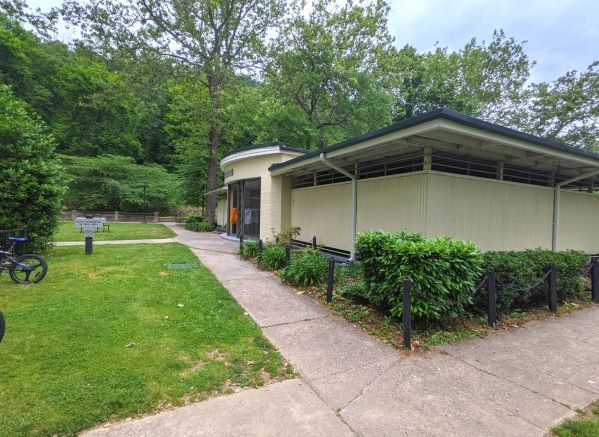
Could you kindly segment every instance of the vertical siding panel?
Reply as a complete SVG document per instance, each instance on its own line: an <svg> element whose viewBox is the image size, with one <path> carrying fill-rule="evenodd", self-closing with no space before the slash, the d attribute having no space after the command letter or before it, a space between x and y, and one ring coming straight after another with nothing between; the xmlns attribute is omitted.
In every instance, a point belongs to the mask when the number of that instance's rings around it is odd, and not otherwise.
<svg viewBox="0 0 599 437"><path fill-rule="evenodd" d="M590 254L595 254L599 253L599 195L581 192L570 192L562 190L561 194L559 231L558 246L559 249L573 249L582 250Z"/></svg>
<svg viewBox="0 0 599 437"><path fill-rule="evenodd" d="M447 174L432 173L430 179L427 235L431 237L447 235L457 238L474 241L482 250L517 250L540 247L547 249L551 247L553 190L549 188L500 181Z"/></svg>

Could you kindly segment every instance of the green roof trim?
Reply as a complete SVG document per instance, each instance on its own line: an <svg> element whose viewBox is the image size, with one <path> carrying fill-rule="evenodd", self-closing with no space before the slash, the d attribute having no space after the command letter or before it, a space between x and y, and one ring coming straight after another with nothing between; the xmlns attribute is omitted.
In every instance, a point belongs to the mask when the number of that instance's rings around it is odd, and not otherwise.
<svg viewBox="0 0 599 437"><path fill-rule="evenodd" d="M248 145L237 148L226 154L222 159L235 154L241 152L263 148L268 147L278 147L282 151L287 151L301 153L307 153L308 151L304 149L289 147L283 142L270 142L266 143L252 145Z"/></svg>
<svg viewBox="0 0 599 437"><path fill-rule="evenodd" d="M441 108L436 110L401 121L380 129L372 131L360 136L354 137L339 143L317 150L313 150L308 152L303 155L284 162L271 165L268 170L284 168L288 166L320 155L320 153L327 153L354 145L362 142L396 132L424 123L438 119L445 119L468 126L509 137L526 141L552 149L590 158L595 159L599 162L599 154L563 144L530 134L495 124L446 108Z"/></svg>

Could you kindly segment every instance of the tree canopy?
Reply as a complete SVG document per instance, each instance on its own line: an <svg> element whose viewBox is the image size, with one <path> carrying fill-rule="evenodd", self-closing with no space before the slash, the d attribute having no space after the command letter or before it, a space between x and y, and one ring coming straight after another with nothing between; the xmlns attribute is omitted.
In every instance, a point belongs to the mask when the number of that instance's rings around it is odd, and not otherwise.
<svg viewBox="0 0 599 437"><path fill-rule="evenodd" d="M214 215L214 198L205 194L222 183L217 163L229 150L246 145L279 140L293 147L316 149L442 106L580 148L599 150L599 62L594 62L585 71L569 71L552 81L534 83L530 77L536 63L527 55L526 44L495 29L487 42L471 38L458 50L450 50L441 43L433 50L421 52L409 45L397 48L387 21L389 7L385 0L361 0L339 4L331 0L300 2L241 0L194 1L190 0L101 0L90 3L67 0L62 7L46 14L28 9L22 0L0 0L0 82L11 96L25 106L34 123L45 123L49 139L41 144L60 153L72 178L64 206L79 208L142 208L138 200L140 181L147 178L152 195L150 208L163 209L175 204L201 205L206 197L207 217ZM77 27L78 39L67 44L59 41L53 27L58 17ZM109 166L134 175L109 181ZM93 192L83 190L94 177ZM116 185L120 196L114 197Z"/></svg>
<svg viewBox="0 0 599 437"><path fill-rule="evenodd" d="M0 210L0 229L11 229L26 226L31 246L35 250L40 248L50 241L56 226L61 207L60 202L64 189L64 176L55 151L55 141L48 129L36 114L32 114L24 102L14 96L8 86L0 84L0 148Z"/></svg>

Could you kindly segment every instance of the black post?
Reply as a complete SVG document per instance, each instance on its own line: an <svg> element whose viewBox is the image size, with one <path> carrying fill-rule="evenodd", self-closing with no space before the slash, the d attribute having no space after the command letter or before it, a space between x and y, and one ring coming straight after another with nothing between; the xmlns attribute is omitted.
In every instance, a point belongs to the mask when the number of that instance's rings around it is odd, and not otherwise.
<svg viewBox="0 0 599 437"><path fill-rule="evenodd" d="M552 312L557 312L557 270L555 265L551 265L549 268L548 283L548 300L549 310Z"/></svg>
<svg viewBox="0 0 599 437"><path fill-rule="evenodd" d="M287 245L285 247L285 265L288 266L290 262L290 247L291 246Z"/></svg>
<svg viewBox="0 0 599 437"><path fill-rule="evenodd" d="M260 238L258 241L258 250L260 254L262 253L263 249L263 242Z"/></svg>
<svg viewBox="0 0 599 437"><path fill-rule="evenodd" d="M592 301L599 303L599 259L593 257L591 265L591 271L592 293Z"/></svg>
<svg viewBox="0 0 599 437"><path fill-rule="evenodd" d="M93 237L85 237L85 255L92 255L93 249Z"/></svg>
<svg viewBox="0 0 599 437"><path fill-rule="evenodd" d="M494 270L489 270L487 274L488 301L488 319L489 325L495 328L497 320L496 309L496 291L495 282L496 278Z"/></svg>
<svg viewBox="0 0 599 437"><path fill-rule="evenodd" d="M335 260L333 259L329 259L328 274L327 287L326 300L327 302L331 302L333 297L334 279L335 265Z"/></svg>
<svg viewBox="0 0 599 437"><path fill-rule="evenodd" d="M244 236L242 235L241 234L239 238L240 244L240 252L242 249L244 240Z"/></svg>
<svg viewBox="0 0 599 437"><path fill-rule="evenodd" d="M312 248L315 249L317 248L317 243L316 236L313 236L312 243Z"/></svg>
<svg viewBox="0 0 599 437"><path fill-rule="evenodd" d="M403 329L403 344L404 348L412 350L411 349L411 295L412 283L410 279L404 279L403 282L403 311L402 315Z"/></svg>

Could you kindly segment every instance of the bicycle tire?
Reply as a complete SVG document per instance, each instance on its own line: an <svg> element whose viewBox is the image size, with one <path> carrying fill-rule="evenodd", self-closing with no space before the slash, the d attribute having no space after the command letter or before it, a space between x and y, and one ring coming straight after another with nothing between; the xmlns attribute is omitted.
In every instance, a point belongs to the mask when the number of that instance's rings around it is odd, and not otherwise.
<svg viewBox="0 0 599 437"><path fill-rule="evenodd" d="M4 336L5 330L5 320L2 312L0 312L0 342L1 342Z"/></svg>
<svg viewBox="0 0 599 437"><path fill-rule="evenodd" d="M16 266L9 271L9 275L13 281L18 284L35 284L40 282L46 276L48 269L47 263L45 259L39 255L31 254L26 254L17 258L17 262L24 263L28 260L35 262L37 262L36 268L41 266L41 270L31 280L29 274L25 271L16 268ZM17 275L22 273L25 274L25 278L19 276Z"/></svg>

